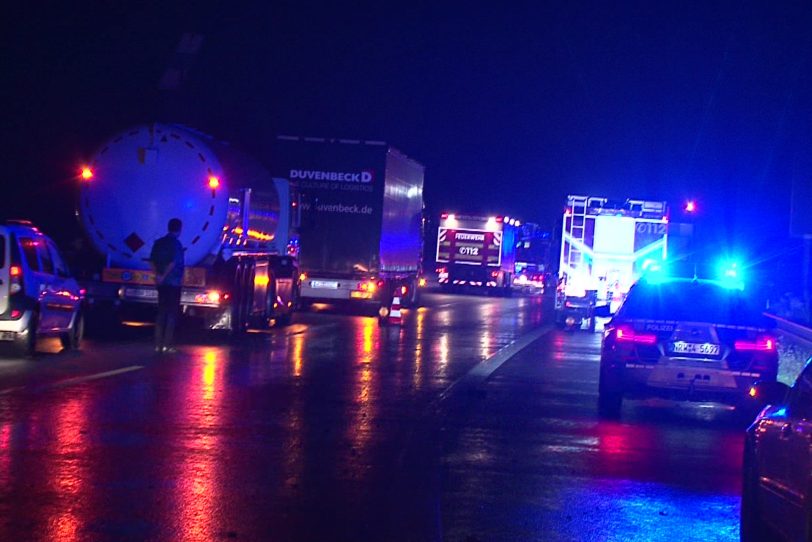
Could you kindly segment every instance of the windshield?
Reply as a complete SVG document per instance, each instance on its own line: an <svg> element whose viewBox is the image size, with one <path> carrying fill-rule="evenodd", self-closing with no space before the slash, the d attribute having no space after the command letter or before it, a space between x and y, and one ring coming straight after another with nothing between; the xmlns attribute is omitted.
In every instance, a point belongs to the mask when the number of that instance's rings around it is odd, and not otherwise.
<svg viewBox="0 0 812 542"><path fill-rule="evenodd" d="M768 327L768 321L752 301L741 291L727 289L715 284L706 283L676 282L656 285L638 284L632 289L619 312L620 317L630 319L674 320L763 327Z"/></svg>

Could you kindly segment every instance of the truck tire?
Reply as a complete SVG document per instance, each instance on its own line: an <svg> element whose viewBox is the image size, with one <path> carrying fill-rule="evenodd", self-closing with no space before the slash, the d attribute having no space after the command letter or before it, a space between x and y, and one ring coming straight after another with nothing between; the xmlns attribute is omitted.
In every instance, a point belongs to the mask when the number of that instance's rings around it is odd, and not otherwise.
<svg viewBox="0 0 812 542"><path fill-rule="evenodd" d="M240 336L245 332L248 324L248 299L247 276L249 272L247 261L243 260L237 262L233 278L233 288L231 336Z"/></svg>
<svg viewBox="0 0 812 542"><path fill-rule="evenodd" d="M420 306L421 298L421 289L419 286L419 281L415 278L412 283L412 293L413 291L412 307L417 308Z"/></svg>
<svg viewBox="0 0 812 542"><path fill-rule="evenodd" d="M65 333L60 336L60 341L64 351L72 351L79 350L84 334L84 328L85 324L83 312L81 311L77 311L73 324L68 332Z"/></svg>
<svg viewBox="0 0 812 542"><path fill-rule="evenodd" d="M255 287L254 285L255 277L255 262L250 259L246 261L245 271L243 275L243 288L244 294L243 298L244 326L244 330L256 324L254 316L252 313Z"/></svg>
<svg viewBox="0 0 812 542"><path fill-rule="evenodd" d="M417 307L419 300L419 294L417 286L417 279L410 279L406 285L407 289L407 296L403 300L403 306L406 308L412 308Z"/></svg>
<svg viewBox="0 0 812 542"><path fill-rule="evenodd" d="M276 327L286 327L290 325L292 321L292 313L285 313L279 315L275 317L274 321Z"/></svg>

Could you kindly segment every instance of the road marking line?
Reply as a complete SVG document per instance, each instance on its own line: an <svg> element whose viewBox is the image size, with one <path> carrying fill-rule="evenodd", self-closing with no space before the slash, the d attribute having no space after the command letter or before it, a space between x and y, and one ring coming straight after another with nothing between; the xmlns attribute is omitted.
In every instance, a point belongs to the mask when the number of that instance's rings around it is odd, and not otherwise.
<svg viewBox="0 0 812 542"><path fill-rule="evenodd" d="M506 346L502 348L493 355L477 364L465 374L454 382L440 394L439 401L445 400L456 387L478 388L483 385L491 375L505 363L526 348L535 341L548 333L553 329L553 325L545 325L521 336Z"/></svg>
<svg viewBox="0 0 812 542"><path fill-rule="evenodd" d="M5 395L19 391L25 389L24 387L20 386L16 387L13 387L0 390L0 395Z"/></svg>
<svg viewBox="0 0 812 542"><path fill-rule="evenodd" d="M78 377L71 378L50 384L45 384L36 388L40 390L64 387L80 383L114 376L144 369L144 366L138 365L134 365L114 370Z"/></svg>

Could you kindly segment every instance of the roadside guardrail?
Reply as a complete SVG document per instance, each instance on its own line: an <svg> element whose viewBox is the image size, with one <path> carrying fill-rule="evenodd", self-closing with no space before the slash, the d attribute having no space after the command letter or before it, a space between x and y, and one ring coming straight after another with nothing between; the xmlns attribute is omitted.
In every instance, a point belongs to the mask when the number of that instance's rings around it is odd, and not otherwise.
<svg viewBox="0 0 812 542"><path fill-rule="evenodd" d="M778 333L779 367L778 379L788 385L793 385L798 375L812 355L812 328L769 313L763 313L768 317L775 321Z"/></svg>
<svg viewBox="0 0 812 542"><path fill-rule="evenodd" d="M794 340L803 342L812 347L812 327L806 326L766 312L763 314L776 322L777 329Z"/></svg>

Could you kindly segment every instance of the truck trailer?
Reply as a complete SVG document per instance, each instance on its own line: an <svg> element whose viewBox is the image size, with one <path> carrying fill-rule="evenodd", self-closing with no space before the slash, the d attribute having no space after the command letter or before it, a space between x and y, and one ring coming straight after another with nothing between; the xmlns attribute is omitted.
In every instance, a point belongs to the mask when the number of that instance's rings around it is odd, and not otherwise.
<svg viewBox="0 0 812 542"><path fill-rule="evenodd" d="M581 327L586 321L590 330L595 330L595 310L608 305L611 313L622 301L631 287L647 269L661 266L667 256L668 222L668 205L663 201L623 200L619 201L601 197L569 195L563 219L558 282L555 307L557 323L568 328Z"/></svg>
<svg viewBox="0 0 812 542"><path fill-rule="evenodd" d="M180 218L184 226L180 238L186 254L181 303L184 315L200 319L207 328L241 332L247 328L289 323L296 303L298 270L291 235L297 215L288 181L273 178L261 164L229 145L185 127L168 124L140 125L120 132L101 145L91 160L81 169L78 214L85 233L104 261L100 267L83 274L89 312L104 321L143 321L143 317L153 314L158 301L155 279L148 260L153 241L166 234L169 218Z"/></svg>
<svg viewBox="0 0 812 542"><path fill-rule="evenodd" d="M436 261L438 265L438 281L442 290L449 292L472 288L501 294L507 296L511 294L515 265L516 246L519 223L514 219L497 216L485 217L458 215L451 213L443 213L438 227Z"/></svg>
<svg viewBox="0 0 812 542"><path fill-rule="evenodd" d="M300 199L299 258L301 288L299 296L303 303L320 301L364 304L384 315L394 295L398 295L405 307L418 304L423 240L423 193L424 167L388 144L381 142L280 136L276 142L272 160L274 176L286 179L295 186Z"/></svg>

